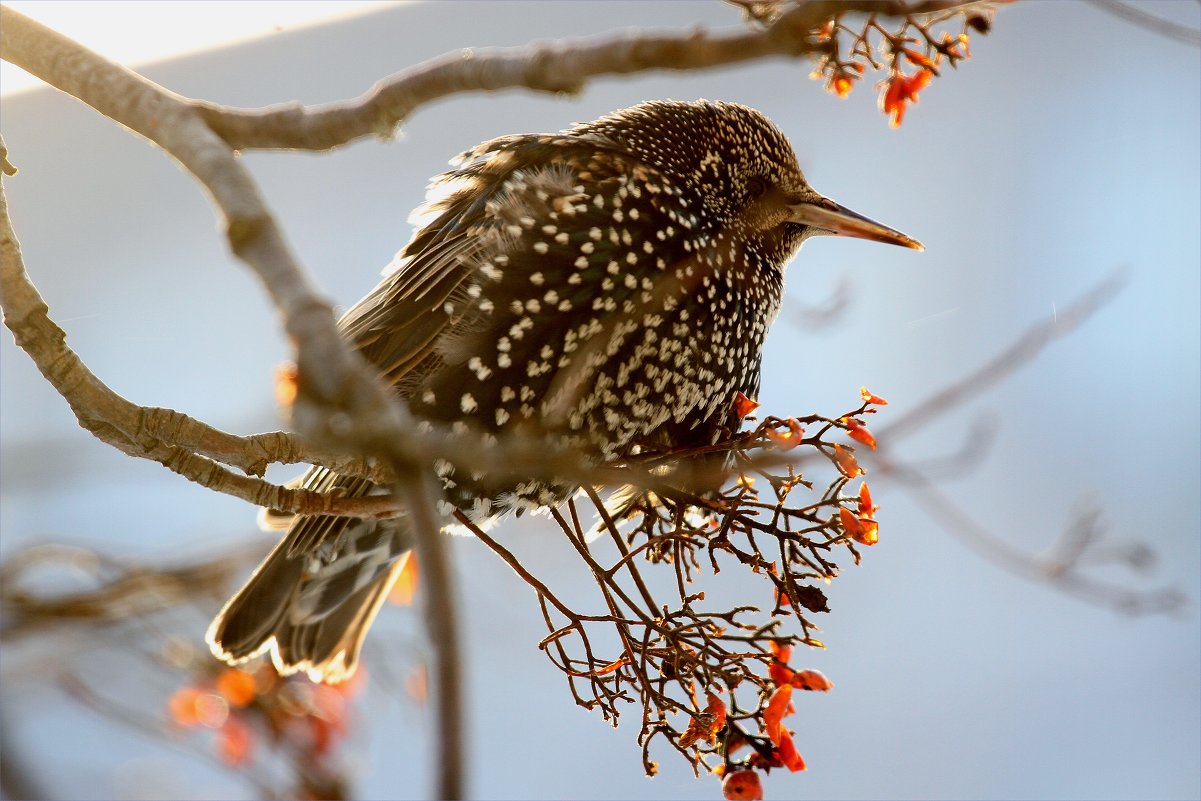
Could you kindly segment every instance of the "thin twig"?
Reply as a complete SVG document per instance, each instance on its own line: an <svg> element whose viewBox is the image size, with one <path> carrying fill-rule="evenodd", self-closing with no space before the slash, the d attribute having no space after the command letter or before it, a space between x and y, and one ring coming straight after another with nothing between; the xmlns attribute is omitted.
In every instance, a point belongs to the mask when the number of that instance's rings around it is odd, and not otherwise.
<svg viewBox="0 0 1201 801"><path fill-rule="evenodd" d="M1134 590L1087 576L1074 568L1084 551L1077 551L1075 563L1067 565L1062 558L1048 561L1023 553L983 527L955 505L950 498L922 473L906 465L881 459L881 471L903 482L912 495L930 515L941 522L944 528L968 547L981 554L990 562L1013 574L1026 579L1049 583L1064 592L1091 603L1131 615L1177 613L1189 602L1179 590L1170 587L1147 591ZM1077 525L1078 520L1070 520L1069 526Z"/></svg>
<svg viewBox="0 0 1201 801"><path fill-rule="evenodd" d="M462 693L462 660L454 582L441 532L442 525L433 504L434 490L428 487L424 477L429 471L415 469L400 458L393 460L392 467L398 477L396 492L403 499L415 532L416 552L424 578L427 631L434 651L435 697L437 720L437 740L434 748L438 798L459 799L465 797L464 776L464 752L466 740L464 732Z"/></svg>
<svg viewBox="0 0 1201 801"><path fill-rule="evenodd" d="M319 441L331 439L360 446L402 429L406 414L393 403L374 374L338 334L331 304L322 297L292 254L250 174L227 143L213 133L197 110L183 99L130 70L100 56L68 38L7 7L0 7L0 56L86 104L160 146L201 183L214 204L232 251L260 277L282 316L284 329L296 343L300 390L291 420L300 433Z"/></svg>
<svg viewBox="0 0 1201 801"><path fill-rule="evenodd" d="M1074 331L1117 294L1126 283L1123 273L1115 273L1054 315L1033 325L994 358L931 396L908 412L879 430L880 439L895 442L946 414L951 409L988 390L1039 355L1049 343Z"/></svg>

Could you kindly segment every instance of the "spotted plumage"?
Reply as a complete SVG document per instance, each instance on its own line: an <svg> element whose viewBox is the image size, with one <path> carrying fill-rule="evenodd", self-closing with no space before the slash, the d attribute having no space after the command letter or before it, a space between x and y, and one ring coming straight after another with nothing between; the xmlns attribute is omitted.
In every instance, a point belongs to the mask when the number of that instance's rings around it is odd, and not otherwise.
<svg viewBox="0 0 1201 801"><path fill-rule="evenodd" d="M554 436L598 460L613 460L640 450L705 445L737 425L731 405L736 395L758 396L762 344L781 304L784 268L806 236L835 232L917 247L913 240L840 207L808 188L785 135L764 116L739 104L646 102L558 134L505 136L468 150L432 184L428 203L414 214L415 234L377 287L343 316L341 330L392 385L422 425L440 424L496 436ZM280 544L215 620L207 638L217 656L234 663L269 650L281 671L305 670L315 679L338 681L353 671L363 637L409 547L406 518L375 522L333 517L276 517L288 530ZM506 511L560 504L576 488L484 474L441 462L434 467L444 489L439 509L448 518L456 509L485 524ZM378 490L368 483L315 468L302 479L303 486L359 494Z"/></svg>

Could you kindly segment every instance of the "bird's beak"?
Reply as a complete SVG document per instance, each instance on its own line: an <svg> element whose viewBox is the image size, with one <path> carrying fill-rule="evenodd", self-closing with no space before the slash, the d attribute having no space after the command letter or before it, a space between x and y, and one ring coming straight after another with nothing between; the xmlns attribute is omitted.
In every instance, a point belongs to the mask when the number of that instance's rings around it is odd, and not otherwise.
<svg viewBox="0 0 1201 801"><path fill-rule="evenodd" d="M846 208L828 199L819 196L813 200L790 205L790 221L817 229L834 235L847 236L908 247L920 251L924 250L924 246L916 240L896 230L881 224Z"/></svg>

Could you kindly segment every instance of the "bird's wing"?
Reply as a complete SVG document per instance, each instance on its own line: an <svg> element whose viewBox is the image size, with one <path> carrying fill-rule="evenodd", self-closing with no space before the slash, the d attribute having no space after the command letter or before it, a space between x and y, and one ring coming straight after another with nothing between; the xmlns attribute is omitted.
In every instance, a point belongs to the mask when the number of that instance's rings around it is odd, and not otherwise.
<svg viewBox="0 0 1201 801"><path fill-rule="evenodd" d="M557 136L513 135L486 142L458 156L456 167L433 180L425 203L410 218L419 227L378 286L344 314L338 327L401 394L405 394L404 378L430 359L436 359L433 348L440 336L472 322L464 316L461 302L458 315L446 308L448 299L464 301L454 293L478 267L485 252L506 243L498 228L504 223L488 210L506 179L515 171L545 159L570 140Z"/></svg>
<svg viewBox="0 0 1201 801"><path fill-rule="evenodd" d="M460 220L465 209L449 208L435 224L421 231L399 256L399 267L385 278L374 290L348 310L339 323L339 327L364 357L377 367L390 384L396 385L431 354L433 344L441 333L456 323L456 317L444 308L447 300L474 269L481 245L479 239L468 229L452 227Z"/></svg>
<svg viewBox="0 0 1201 801"><path fill-rule="evenodd" d="M403 396L410 379L435 368L440 357L434 347L441 337L464 323L464 316L447 310L446 303L478 266L481 252L487 245L486 199L517 163L496 164L483 146L460 157L469 163L436 179L431 188L431 198L419 212L429 217L398 256L383 280L367 295L346 312L339 322L339 329ZM353 519L326 515L300 518L274 510L265 510L259 521L271 529L288 528L286 552L290 558L314 552L325 542L336 542ZM315 466L292 485L323 492L337 490L356 497L374 490L370 481L339 475L327 469Z"/></svg>

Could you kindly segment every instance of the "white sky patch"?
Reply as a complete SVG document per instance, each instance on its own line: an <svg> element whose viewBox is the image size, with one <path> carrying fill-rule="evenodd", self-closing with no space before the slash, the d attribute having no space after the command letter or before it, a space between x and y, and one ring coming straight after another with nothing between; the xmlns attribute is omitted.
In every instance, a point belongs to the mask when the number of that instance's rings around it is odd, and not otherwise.
<svg viewBox="0 0 1201 801"><path fill-rule="evenodd" d="M131 67L247 41L376 11L399 4L394 0L306 0L302 2L281 2L277 0L175 0L171 2L136 0L16 0L4 3L10 8L32 18L116 62ZM43 85L39 79L4 61L0 65L0 95L8 96Z"/></svg>

